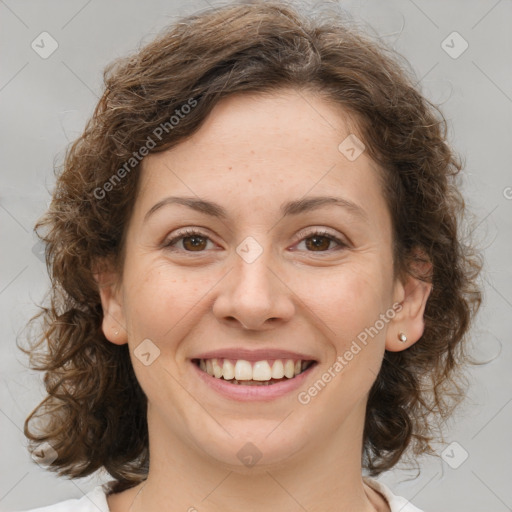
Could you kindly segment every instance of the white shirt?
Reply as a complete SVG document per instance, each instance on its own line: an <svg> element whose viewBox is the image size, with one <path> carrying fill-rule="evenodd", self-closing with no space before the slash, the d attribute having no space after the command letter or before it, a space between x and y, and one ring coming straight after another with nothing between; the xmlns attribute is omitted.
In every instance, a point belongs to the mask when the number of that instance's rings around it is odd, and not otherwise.
<svg viewBox="0 0 512 512"><path fill-rule="evenodd" d="M110 512L107 501L105 491L100 484L81 498L68 500L52 505L40 508L30 510L24 512ZM365 477L364 481L371 487L385 497L388 502L391 512L423 512L417 508L404 498L395 495L383 484L375 480Z"/></svg>

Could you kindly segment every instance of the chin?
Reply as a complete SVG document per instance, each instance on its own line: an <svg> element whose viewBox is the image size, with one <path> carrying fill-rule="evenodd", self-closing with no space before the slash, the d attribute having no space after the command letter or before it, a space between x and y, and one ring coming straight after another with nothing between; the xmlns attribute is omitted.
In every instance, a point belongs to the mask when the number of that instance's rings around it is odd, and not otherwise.
<svg viewBox="0 0 512 512"><path fill-rule="evenodd" d="M307 440L301 439L294 435L290 435L289 431L277 433L271 430L277 426L274 420L272 428L268 429L268 425L266 421L263 429L260 423L259 428L255 425L249 426L250 421L244 420L244 426L240 425L238 429L233 426L227 428L233 437L229 437L224 430L222 438L211 438L197 442L197 447L218 464L226 469L240 474L257 473L284 465L307 444Z"/></svg>

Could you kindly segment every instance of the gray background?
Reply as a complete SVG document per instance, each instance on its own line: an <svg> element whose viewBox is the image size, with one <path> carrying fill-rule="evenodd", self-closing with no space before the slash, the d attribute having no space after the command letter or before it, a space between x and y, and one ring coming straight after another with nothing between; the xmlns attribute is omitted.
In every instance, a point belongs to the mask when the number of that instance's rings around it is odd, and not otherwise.
<svg viewBox="0 0 512 512"><path fill-rule="evenodd" d="M359 24L370 27L410 61L426 96L441 106L449 122L451 140L466 162L462 185L469 204L478 221L474 233L485 251L486 267L483 276L485 300L472 340L474 357L487 363L471 368L472 385L465 405L447 427L445 441L435 448L442 457L421 459L421 475L417 479L413 471L393 470L380 478L395 491L426 511L500 512L512 509L511 460L512 385L511 381L512 253L511 237L512 209L511 137L512 129L512 94L511 41L512 4L511 0L449 1L403 0L340 2ZM81 132L100 95L103 67L111 60L137 48L175 18L216 4L204 1L69 0L65 2L45 0L0 0L0 90L2 157L0 176L0 365L2 380L0 395L0 509L5 510L29 508L83 495L103 476L75 481L60 479L40 468L27 454L22 428L24 419L42 397L41 376L27 370L24 357L14 343L41 300L48 284L45 267L38 254L32 227L47 205L54 182L53 165L61 161L66 145ZM45 30L58 42L58 49L45 60L30 45ZM456 30L470 47L455 59L441 45ZM457 36L447 40L451 53L461 50L463 41Z"/></svg>

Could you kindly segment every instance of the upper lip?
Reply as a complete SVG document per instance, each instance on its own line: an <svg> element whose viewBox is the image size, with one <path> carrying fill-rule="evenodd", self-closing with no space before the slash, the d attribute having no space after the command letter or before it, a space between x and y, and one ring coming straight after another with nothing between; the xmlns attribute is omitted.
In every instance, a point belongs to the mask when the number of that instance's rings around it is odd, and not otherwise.
<svg viewBox="0 0 512 512"><path fill-rule="evenodd" d="M212 351L201 353L193 357L192 359L212 359L217 358L252 361L253 362L265 360L282 359L287 359L309 361L317 361L314 357L306 354L292 351L273 349L263 349L253 350L237 348L228 348L224 349L219 349Z"/></svg>

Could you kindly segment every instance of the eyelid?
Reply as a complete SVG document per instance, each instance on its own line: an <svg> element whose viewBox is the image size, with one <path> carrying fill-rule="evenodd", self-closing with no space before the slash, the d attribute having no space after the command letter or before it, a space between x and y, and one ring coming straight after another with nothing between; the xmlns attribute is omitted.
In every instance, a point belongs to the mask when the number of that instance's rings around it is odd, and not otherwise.
<svg viewBox="0 0 512 512"><path fill-rule="evenodd" d="M162 243L161 248L166 249L175 250L179 252L186 252L190 254L197 252L197 254L203 253L208 251L184 251L181 249L177 249L173 247L176 243L185 238L193 236L200 236L215 244L216 244L209 232L208 228L198 227L187 227L176 230L176 232L166 237Z"/></svg>
<svg viewBox="0 0 512 512"><path fill-rule="evenodd" d="M166 238L162 245L162 248L184 253L189 255L200 254L210 252L206 250L200 251L188 251L173 247L176 243L185 238L195 236L199 236L205 238L215 244L217 244L208 233L210 231L205 227L194 227L179 228L170 238ZM324 227L314 226L310 226L300 230L294 237L294 246L312 236L322 236L327 238L334 242L338 245L338 250L349 247L351 243L343 236L332 232ZM330 249L326 251L304 251L311 254L324 255L330 254L336 250Z"/></svg>
<svg viewBox="0 0 512 512"><path fill-rule="evenodd" d="M350 241L345 236L341 235L336 232L333 232L324 227L315 226L311 226L306 228L301 229L297 234L295 238L297 242L314 235L330 237L331 238L342 246L350 246Z"/></svg>

